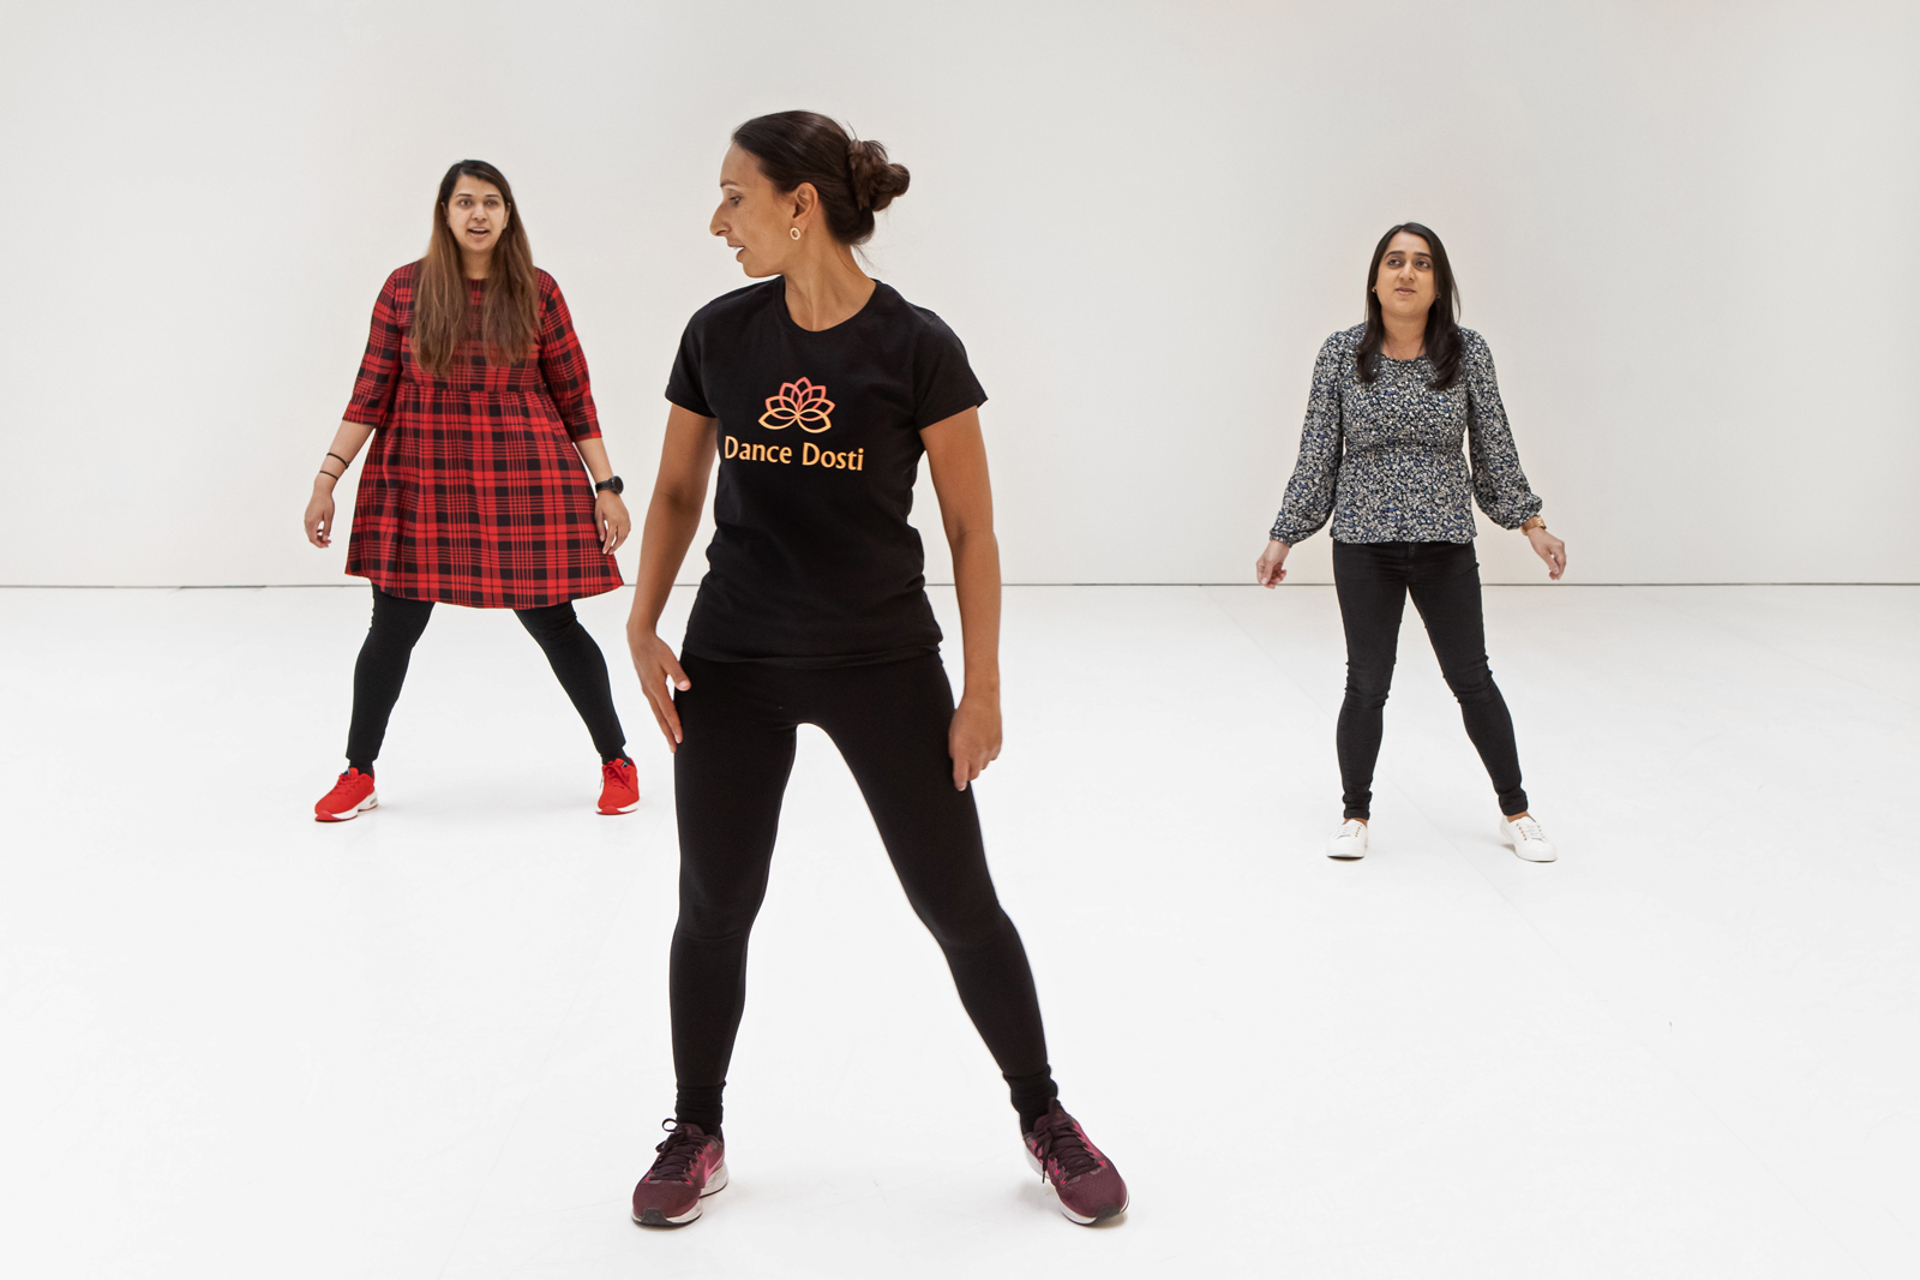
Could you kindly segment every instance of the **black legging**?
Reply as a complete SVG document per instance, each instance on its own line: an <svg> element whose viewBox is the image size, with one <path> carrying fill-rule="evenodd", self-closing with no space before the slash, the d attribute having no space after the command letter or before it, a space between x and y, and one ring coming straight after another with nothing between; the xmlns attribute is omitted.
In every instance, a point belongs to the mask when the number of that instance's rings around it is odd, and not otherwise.
<svg viewBox="0 0 1920 1280"><path fill-rule="evenodd" d="M1405 600L1411 593L1447 683L1460 704L1465 727L1492 780L1503 814L1511 816L1527 810L1511 716L1487 664L1478 566L1472 543L1404 542L1357 544L1335 542L1333 552L1334 575L1347 643L1348 679L1336 732L1346 818L1369 818L1372 780L1382 737L1383 710L1390 688Z"/></svg>
<svg viewBox="0 0 1920 1280"><path fill-rule="evenodd" d="M782 799L794 757L797 725L815 723L831 737L858 783L910 904L945 953L961 1001L1009 1083L1026 1129L1055 1097L1033 977L1019 935L998 902L988 870L972 791L955 791L946 735L954 708L950 685L937 653L879 665L828 669L796 669L749 662L716 662L685 654L681 662L692 687L674 695L685 738L673 758L680 848L679 916L672 942L670 988L678 1117L714 1132L722 1120L721 1095L744 1004L748 938L767 886Z"/></svg>
<svg viewBox="0 0 1920 1280"><path fill-rule="evenodd" d="M411 652L428 624L435 603L391 595L374 586L372 622L355 666L353 711L347 747L348 763L368 773L377 757L408 668ZM594 744L605 762L624 756L624 736L613 703L607 667L596 643L578 620L570 602L514 612L545 653L556 676L591 733Z"/></svg>

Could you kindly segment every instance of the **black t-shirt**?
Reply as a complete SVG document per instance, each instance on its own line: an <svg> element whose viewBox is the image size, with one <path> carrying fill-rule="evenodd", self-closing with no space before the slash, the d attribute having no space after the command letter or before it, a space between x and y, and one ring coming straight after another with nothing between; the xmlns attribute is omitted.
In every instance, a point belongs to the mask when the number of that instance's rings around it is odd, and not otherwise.
<svg viewBox="0 0 1920 1280"><path fill-rule="evenodd" d="M957 336L933 313L914 306L882 282L856 316L825 331L809 332L792 321L782 277L723 295L694 314L683 337L666 393L670 402L719 421L720 469L715 505L716 531L685 639L686 650L705 659L813 667L861 665L937 650L942 635L925 594L922 542L908 519L922 447L919 430L986 401Z"/></svg>

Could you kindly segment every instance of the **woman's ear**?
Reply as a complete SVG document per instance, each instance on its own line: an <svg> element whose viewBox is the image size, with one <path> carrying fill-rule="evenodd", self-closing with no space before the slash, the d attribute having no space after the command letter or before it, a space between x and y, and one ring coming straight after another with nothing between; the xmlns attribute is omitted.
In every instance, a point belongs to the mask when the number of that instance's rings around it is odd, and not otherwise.
<svg viewBox="0 0 1920 1280"><path fill-rule="evenodd" d="M804 182L792 193L793 209L793 218L797 222L809 216L819 204L817 189L809 182Z"/></svg>

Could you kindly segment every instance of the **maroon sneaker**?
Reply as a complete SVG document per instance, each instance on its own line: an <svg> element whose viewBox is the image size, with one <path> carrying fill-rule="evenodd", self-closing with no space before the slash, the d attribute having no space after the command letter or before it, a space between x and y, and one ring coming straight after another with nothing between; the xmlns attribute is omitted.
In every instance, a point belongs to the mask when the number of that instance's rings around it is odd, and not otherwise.
<svg viewBox="0 0 1920 1280"><path fill-rule="evenodd" d="M1113 1218L1127 1211L1129 1199L1125 1183L1111 1161L1087 1139L1083 1129L1055 1100L1048 1111L1024 1137L1029 1160L1055 1194L1060 1212L1076 1224L1091 1225Z"/></svg>
<svg viewBox="0 0 1920 1280"><path fill-rule="evenodd" d="M723 1143L719 1136L707 1134L699 1125L663 1120L663 1128L671 1125L667 1138L656 1147L657 1159L636 1186L632 1199L632 1217L637 1224L657 1227L675 1227L689 1224L701 1215L701 1199L724 1189L728 1182Z"/></svg>

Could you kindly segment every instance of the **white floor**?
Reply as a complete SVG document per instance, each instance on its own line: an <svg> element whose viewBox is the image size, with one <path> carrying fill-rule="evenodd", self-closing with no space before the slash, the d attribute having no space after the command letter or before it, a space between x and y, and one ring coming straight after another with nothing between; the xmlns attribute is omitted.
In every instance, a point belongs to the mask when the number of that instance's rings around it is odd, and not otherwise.
<svg viewBox="0 0 1920 1280"><path fill-rule="evenodd" d="M1496 841L1493 799L1410 610L1367 860L1335 865L1320 852L1338 813L1332 737L1343 666L1330 588L1017 588L1007 593L1006 752L979 789L997 880L1033 956L1064 1096L1130 1178L1136 1208L1118 1227L1082 1231L1052 1213L1024 1164L999 1080L894 882L850 780L822 737L808 733L790 795L728 1102L732 1186L685 1232L633 1228L624 1205L672 1102L664 983L676 861L668 763L622 655L623 592L583 610L610 655L647 802L627 818L595 816L596 760L536 649L509 617L444 608L423 642L380 766L381 809L340 828L307 818L337 768L365 602L362 590L0 592L0 780L7 819L0 865L0 1268L17 1277L907 1276L1910 1277L1920 1256L1920 853L1912 807L1920 753L1920 588L1489 588L1493 666L1516 715L1534 805L1563 849L1558 865L1523 864Z"/></svg>

